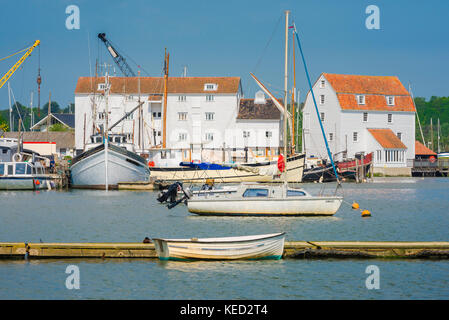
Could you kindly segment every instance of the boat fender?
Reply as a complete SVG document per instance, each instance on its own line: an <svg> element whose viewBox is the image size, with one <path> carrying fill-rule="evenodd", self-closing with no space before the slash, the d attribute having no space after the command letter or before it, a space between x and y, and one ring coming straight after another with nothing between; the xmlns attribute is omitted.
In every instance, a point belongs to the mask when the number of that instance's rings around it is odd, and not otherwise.
<svg viewBox="0 0 449 320"><path fill-rule="evenodd" d="M355 209L359 209L359 204L357 202L353 202L352 207L352 209L357 210Z"/></svg>
<svg viewBox="0 0 449 320"><path fill-rule="evenodd" d="M12 156L12 160L15 162L19 162L22 161L22 155L20 153L16 153Z"/></svg>

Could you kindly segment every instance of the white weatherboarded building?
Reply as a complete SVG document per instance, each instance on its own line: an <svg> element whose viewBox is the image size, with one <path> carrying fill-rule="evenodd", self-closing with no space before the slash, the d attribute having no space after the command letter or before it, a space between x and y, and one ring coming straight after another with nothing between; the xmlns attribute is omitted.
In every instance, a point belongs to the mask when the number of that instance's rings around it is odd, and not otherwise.
<svg viewBox="0 0 449 320"><path fill-rule="evenodd" d="M335 160L354 158L357 153L363 152L367 154L373 152L373 161L374 171L390 175L408 175L412 173L407 160L414 159L415 155L415 109L411 96L396 76L367 76L334 74L322 73L314 85L313 90L317 103L320 119L324 128L329 146ZM303 111L303 150L308 158L312 157L327 158L324 140L322 135L311 94L310 91L307 95Z"/></svg>
<svg viewBox="0 0 449 320"><path fill-rule="evenodd" d="M243 148L253 146L259 149L273 151L279 147L279 117L272 117L273 112L267 119L263 113L261 120L254 116L250 119L239 119L241 104L243 94L239 77L169 77L167 88L167 114L164 118L164 79L159 77L110 77L111 88L108 100L109 112L109 126L113 124L138 105L139 101L143 102L140 115L139 108L113 129L112 132L126 134L129 142L133 142L137 150L145 154L158 165L176 166L181 161L229 161L236 160L236 151L241 150L237 158L243 157ZM95 116L97 126L104 124L105 116L104 78L80 77L75 92L75 141L77 150L83 150L94 130L93 120ZM253 130L252 137L260 137L249 146L244 131ZM163 147L164 131L166 135L165 149ZM232 156L230 150L234 151ZM270 108L275 109L274 105Z"/></svg>

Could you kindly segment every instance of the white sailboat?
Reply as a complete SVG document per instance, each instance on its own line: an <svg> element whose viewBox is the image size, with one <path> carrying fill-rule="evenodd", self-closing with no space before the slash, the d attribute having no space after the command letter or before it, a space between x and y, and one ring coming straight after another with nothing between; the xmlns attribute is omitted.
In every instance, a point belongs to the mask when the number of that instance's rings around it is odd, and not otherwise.
<svg viewBox="0 0 449 320"><path fill-rule="evenodd" d="M285 239L285 233L270 234L247 236L233 237L211 238L172 239L162 239L158 238L152 239L154 243L157 254L160 260L178 260L182 261L189 260L222 260L263 259L280 259L283 254Z"/></svg>
<svg viewBox="0 0 449 320"><path fill-rule="evenodd" d="M105 76L105 96L106 100L105 111L106 116L105 121L104 135L95 135L91 136L91 143L87 144L84 152L73 159L70 167L71 173L71 186L75 188L104 189L117 188L119 182L127 182L148 181L150 173L146 160L135 153L133 144L127 143L125 135L113 134L109 134L108 117L108 98L110 86L107 73Z"/></svg>
<svg viewBox="0 0 449 320"><path fill-rule="evenodd" d="M189 212L201 215L244 216L330 216L336 213L342 204L342 197L334 196L313 196L303 189L291 188L282 184L278 185L274 185L251 183L241 183L235 192L219 193L215 192L194 194L187 202Z"/></svg>
<svg viewBox="0 0 449 320"><path fill-rule="evenodd" d="M241 183L236 192L228 193L193 194L187 202L189 212L204 215L238 215L242 216L251 215L285 215L289 216L306 215L332 215L336 213L342 204L343 198L338 196L313 196L304 190L292 188L288 187L286 176L284 173L284 183L279 185L251 184ZM287 154L287 126L288 114L286 106L287 105L288 59L288 43L289 11L286 11L285 28L285 70L284 93L284 106L281 106L278 100L279 108L284 108L284 154ZM338 176L333 161L332 163L338 180ZM284 158L284 169L286 166L286 158Z"/></svg>

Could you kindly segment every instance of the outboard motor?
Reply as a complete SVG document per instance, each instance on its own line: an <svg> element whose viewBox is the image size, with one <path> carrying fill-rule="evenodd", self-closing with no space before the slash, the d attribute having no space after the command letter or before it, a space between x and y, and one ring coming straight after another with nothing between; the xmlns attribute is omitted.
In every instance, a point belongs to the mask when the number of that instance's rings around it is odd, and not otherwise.
<svg viewBox="0 0 449 320"><path fill-rule="evenodd" d="M157 199L159 202L163 203L167 202L169 204L167 205L168 209L170 209L174 208L176 206L180 203L187 200L188 199L192 196L192 193L188 187L185 191L182 184L183 183L177 182L171 185L170 185L166 192L162 193ZM180 192L182 191L184 195L178 200L177 198L178 192Z"/></svg>
<svg viewBox="0 0 449 320"><path fill-rule="evenodd" d="M161 203L167 202L171 203L176 201L177 199L177 193L182 190L182 183L178 182L176 182L174 183L168 187L167 191L164 192L156 199Z"/></svg>

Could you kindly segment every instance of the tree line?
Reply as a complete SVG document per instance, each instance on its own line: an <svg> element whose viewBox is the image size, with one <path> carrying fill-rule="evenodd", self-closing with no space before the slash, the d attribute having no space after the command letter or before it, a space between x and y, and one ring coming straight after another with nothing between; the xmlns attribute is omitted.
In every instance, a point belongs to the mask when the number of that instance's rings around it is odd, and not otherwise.
<svg viewBox="0 0 449 320"><path fill-rule="evenodd" d="M423 132L424 138L428 147L438 153L438 130L437 123L439 118L440 126L440 152L449 151L449 97L440 97L432 96L427 102L424 98L418 97L414 99L418 116L416 119L416 140L423 142L419 128L418 119L419 118ZM432 141L432 131L433 133L433 145L428 143ZM431 127L431 119L433 124Z"/></svg>
<svg viewBox="0 0 449 320"><path fill-rule="evenodd" d="M416 140L422 142L421 132L419 131L418 118L420 120L426 145L431 149L438 152L438 132L437 121L440 120L440 151L449 151L449 97L439 97L433 96L428 100L419 96L414 99L417 111L418 117L416 117ZM20 116L22 118L24 125L27 131L31 126L31 109L17 101L12 107L13 129L17 131ZM9 109L0 110L0 130L8 131L10 127L9 116ZM74 104L72 103L62 109L55 100L51 104L51 113L74 113ZM36 123L45 117L48 111L48 102L39 110L33 107L34 123ZM296 143L298 147L301 145L301 136L302 118L300 113L299 122L295 125L297 132L297 139ZM296 108L296 112L300 112L303 106L302 102L299 107ZM433 146L429 143L432 139L432 130L433 128ZM430 125L432 119L433 126Z"/></svg>
<svg viewBox="0 0 449 320"><path fill-rule="evenodd" d="M42 106L38 111L37 107L32 109L24 105L19 102L17 102L12 105L12 109L11 116L12 121L10 124L10 113L9 109L0 110L0 130L8 131L12 124L13 131L18 131L19 119L21 118L24 126L27 131L29 131L32 125L31 120L32 119L31 114L33 114L35 124L47 116L48 110L48 102ZM69 104L66 108L61 108L59 104L55 101L52 101L50 107L52 113L74 113L74 103ZM54 131L59 131L57 125Z"/></svg>

